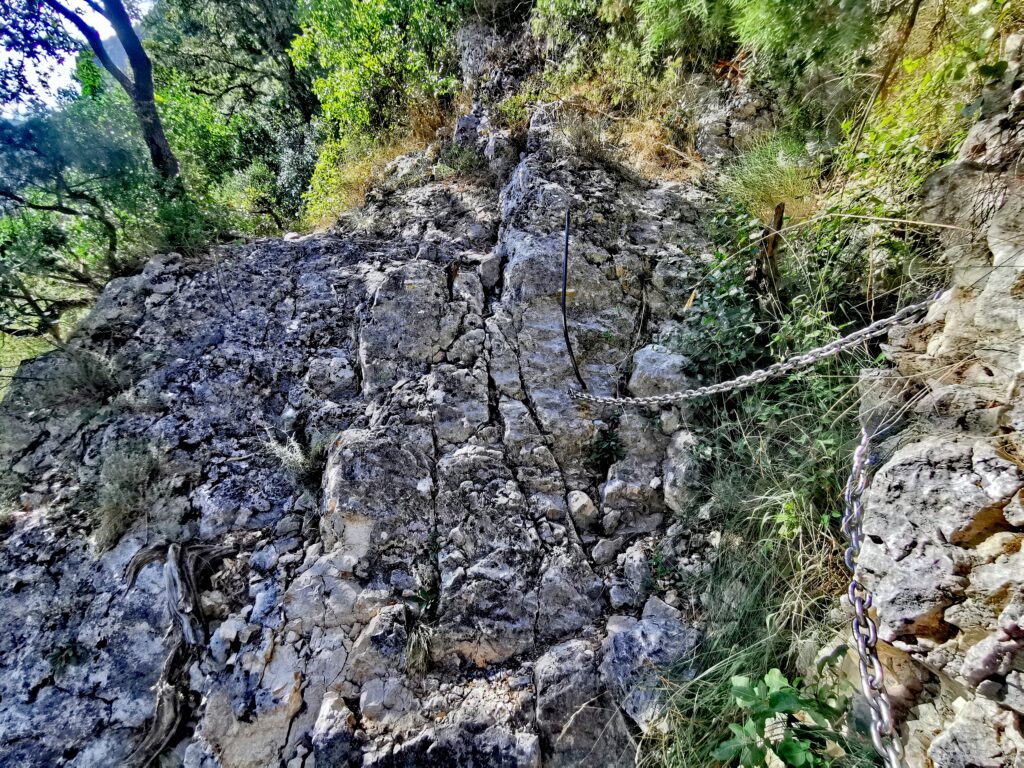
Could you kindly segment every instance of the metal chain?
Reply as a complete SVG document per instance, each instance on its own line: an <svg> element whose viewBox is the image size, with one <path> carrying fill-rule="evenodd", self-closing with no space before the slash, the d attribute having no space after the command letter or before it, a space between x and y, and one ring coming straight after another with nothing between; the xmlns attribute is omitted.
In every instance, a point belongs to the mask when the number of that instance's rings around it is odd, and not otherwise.
<svg viewBox="0 0 1024 768"><path fill-rule="evenodd" d="M857 649L861 689L869 707L871 740L875 749L887 768L902 768L904 751L894 720L890 700L884 688L884 672L877 653L877 625L870 615L873 599L871 592L859 581L857 567L863 533L863 508L862 497L868 483L872 435L865 427L861 433L861 438L853 456L852 468L844 495L845 506L842 527L848 543L844 558L851 575L847 595L855 613L852 623L853 639Z"/></svg>
<svg viewBox="0 0 1024 768"><path fill-rule="evenodd" d="M819 348L743 375L734 379L693 389L645 397L619 397L594 395L576 390L570 390L569 397L577 401L611 405L657 406L685 401L716 394L748 388L769 379L804 368L858 345L868 339L882 335L894 326L927 309L937 296L934 296L903 308L890 317L876 321L868 326L847 336L835 340Z"/></svg>
<svg viewBox="0 0 1024 768"><path fill-rule="evenodd" d="M855 614L851 625L858 656L858 665L862 692L869 707L871 741L886 768L903 768L904 749L893 718L891 702L884 688L884 671L877 653L877 626L870 613L873 602L873 595L860 581L857 571L863 533L863 495L868 483L872 434L864 427L854 457L844 496L845 505L842 527L848 541L844 559L851 574L847 595ZM574 391L569 392L572 399L603 404L652 406L684 401L715 394L743 389L777 376L803 368L885 333L894 326L923 311L937 298L939 294L908 306L888 318L877 321L862 329L819 348L725 382L687 390L648 397L605 397Z"/></svg>

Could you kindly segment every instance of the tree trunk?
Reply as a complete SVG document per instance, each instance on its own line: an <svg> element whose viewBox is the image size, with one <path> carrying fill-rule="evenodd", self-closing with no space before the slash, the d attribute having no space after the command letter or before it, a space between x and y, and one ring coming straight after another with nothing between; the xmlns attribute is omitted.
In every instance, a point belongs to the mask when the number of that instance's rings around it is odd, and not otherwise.
<svg viewBox="0 0 1024 768"><path fill-rule="evenodd" d="M125 51L132 71L132 78L118 68L105 48L98 32L77 13L66 6L59 0L42 0L46 5L59 15L71 22L85 38L101 65L108 71L131 98L154 168L164 179L175 180L179 173L179 166L166 138L156 107L151 61L133 27L131 19L122 0L103 0L102 15L109 21ZM100 10L95 2L89 2L95 10Z"/></svg>
<svg viewBox="0 0 1024 768"><path fill-rule="evenodd" d="M179 173L179 164L169 145L153 99L146 100L136 99L133 104L153 166L164 179L175 179Z"/></svg>
<svg viewBox="0 0 1024 768"><path fill-rule="evenodd" d="M151 61L134 29L130 18L121 0L103 0L105 13L125 51L134 77L133 87L129 94L132 98L134 107L154 167L164 179L175 179L179 173L179 164L168 143L156 106Z"/></svg>

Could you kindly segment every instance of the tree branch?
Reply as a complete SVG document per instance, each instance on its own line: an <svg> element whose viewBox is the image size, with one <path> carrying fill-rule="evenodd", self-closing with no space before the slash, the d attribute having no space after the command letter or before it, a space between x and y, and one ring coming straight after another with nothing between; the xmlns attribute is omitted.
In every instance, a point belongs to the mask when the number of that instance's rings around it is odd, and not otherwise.
<svg viewBox="0 0 1024 768"><path fill-rule="evenodd" d="M103 44L99 33L72 10L57 0L41 0L44 4L74 25L85 38L99 61L129 95L134 95L134 84L128 76L114 64Z"/></svg>
<svg viewBox="0 0 1024 768"><path fill-rule="evenodd" d="M132 24L131 19L120 0L103 0L104 14L114 29L116 36L123 46L134 76L135 99L152 100L154 96L152 86L152 65Z"/></svg>

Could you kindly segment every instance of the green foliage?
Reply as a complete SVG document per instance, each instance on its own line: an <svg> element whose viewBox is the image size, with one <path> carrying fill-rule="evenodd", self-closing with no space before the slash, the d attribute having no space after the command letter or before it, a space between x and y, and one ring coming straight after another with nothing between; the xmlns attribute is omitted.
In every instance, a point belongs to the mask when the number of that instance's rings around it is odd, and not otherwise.
<svg viewBox="0 0 1024 768"><path fill-rule="evenodd" d="M53 675L57 676L61 674L69 667L78 663L81 659L81 650L76 641L72 639L66 643L60 644L52 648L45 658L51 669Z"/></svg>
<svg viewBox="0 0 1024 768"><path fill-rule="evenodd" d="M770 223L777 203L785 203L786 216L793 221L803 218L814 208L817 172L807 154L804 142L797 137L788 135L778 135L763 138L747 149L728 167L722 182L722 191L752 216L764 224Z"/></svg>
<svg viewBox="0 0 1024 768"><path fill-rule="evenodd" d="M842 71L861 58L863 48L871 42L881 17L871 0L728 0L731 10L730 27L740 47L757 55L765 72L776 82L789 78L795 80L809 65L824 64L833 71Z"/></svg>
<svg viewBox="0 0 1024 768"><path fill-rule="evenodd" d="M846 702L836 697L830 687L798 688L799 680L791 684L780 670L772 668L760 681L754 682L747 676L736 676L731 679L732 694L745 717L743 724L729 723L731 737L719 744L711 754L716 761L727 762L736 760L741 768L755 768L772 765L769 754L786 766L803 767L832 765L832 758L826 754L827 741L846 741L834 726L844 718Z"/></svg>
<svg viewBox="0 0 1024 768"><path fill-rule="evenodd" d="M694 414L703 433L701 457L712 517L722 534L722 543L709 570L697 576L676 574L679 592L700 596L700 614L708 632L690 667L699 670L694 678L675 683L669 717L671 729L658 754L664 765L694 768L721 763L766 766L769 748L787 765L867 765L859 739L843 739L835 733L844 723L837 691L787 684L772 668L795 674L797 648L801 643L826 644L839 629L830 611L844 584L838 526L850 444L855 435L856 378L872 359L862 354L823 361L797 375L720 398ZM719 255L696 280L697 294L670 342L695 361L694 368L716 380L819 346L869 319L859 276L865 263L849 220L825 219L789 232L779 255L785 310L769 312L760 309L744 280L762 225L747 214L724 210L707 222L713 235L728 255ZM840 746L842 754L825 755L826 740Z"/></svg>
<svg viewBox="0 0 1024 768"><path fill-rule="evenodd" d="M685 55L692 58L710 59L727 45L728 35L728 4L710 0L639 0L633 3L645 54L650 59L660 55Z"/></svg>
<svg viewBox="0 0 1024 768"><path fill-rule="evenodd" d="M619 415L614 415L606 419L606 424L599 428L592 442L588 458L588 464L597 477L602 478L606 476L610 467L624 457L626 453L618 431L619 423Z"/></svg>
<svg viewBox="0 0 1024 768"><path fill-rule="evenodd" d="M193 188L205 189L239 166L240 162L239 134L246 117L242 115L222 116L210 97L192 91L187 80L176 78L164 83L159 95L168 136L184 166L186 176Z"/></svg>
<svg viewBox="0 0 1024 768"><path fill-rule="evenodd" d="M86 98L94 98L99 96L104 89L104 80L103 71L97 63L91 52L82 51L77 55L75 71L73 77L80 87L82 96Z"/></svg>
<svg viewBox="0 0 1024 768"><path fill-rule="evenodd" d="M495 106L495 112L501 124L512 131L514 135L525 135L534 104L538 101L541 95L541 89L537 84L532 83L521 86L515 93L508 96Z"/></svg>
<svg viewBox="0 0 1024 768"><path fill-rule="evenodd" d="M299 68L318 72L313 84L326 119L346 132L388 128L400 122L409 103L417 98L453 95L456 86L455 61L451 44L458 3L454 0L439 2L432 0L305 0L301 5L301 35L295 39L291 55Z"/></svg>
<svg viewBox="0 0 1024 768"><path fill-rule="evenodd" d="M1000 32L1013 20L1008 2L977 3L957 2L946 8L931 27L916 29L898 65L892 85L867 118L853 115L841 124L848 139L842 147L838 159L842 170L851 180L849 197L855 205L884 209L888 215L899 216L909 214L915 194L927 175L952 158L982 105L981 86L1003 76L1006 65L999 57Z"/></svg>
<svg viewBox="0 0 1024 768"><path fill-rule="evenodd" d="M340 214L362 203L373 179L391 160L414 146L412 142L400 140L379 143L357 136L349 140L329 139L322 144L308 190L304 196L305 207L303 214L304 224L310 228L325 227L334 223Z"/></svg>
<svg viewBox="0 0 1024 768"><path fill-rule="evenodd" d="M483 174L487 169L487 163L482 154L470 147L465 147L452 142L444 145L439 156L439 162L453 170L457 176L475 176Z"/></svg>
<svg viewBox="0 0 1024 768"><path fill-rule="evenodd" d="M198 3L188 0L159 0L146 18L147 44L154 53L159 83L186 82L190 94L206 96L221 114L255 116L262 122L276 116L292 127L316 117L318 106L307 74L296 71L289 56L292 41L300 31L298 24L300 4L292 0L208 0Z"/></svg>
<svg viewBox="0 0 1024 768"><path fill-rule="evenodd" d="M654 340L687 357L696 375L715 377L727 376L739 366L754 361L762 348L758 338L762 331L755 308L750 299L745 281L748 259L740 258L744 253L729 255L717 250L697 284L692 303L679 323L665 327ZM739 224L744 243L748 234L758 234L761 225L746 218L723 216L719 223Z"/></svg>
<svg viewBox="0 0 1024 768"><path fill-rule="evenodd" d="M837 56L850 56L870 38L876 20L869 0L541 0L535 5L534 30L556 45L582 40L591 41L604 36L616 43L629 40L642 52L646 65L660 66L666 59L681 57L690 61L707 64L735 49L764 55L765 62L775 66L783 65L791 71Z"/></svg>

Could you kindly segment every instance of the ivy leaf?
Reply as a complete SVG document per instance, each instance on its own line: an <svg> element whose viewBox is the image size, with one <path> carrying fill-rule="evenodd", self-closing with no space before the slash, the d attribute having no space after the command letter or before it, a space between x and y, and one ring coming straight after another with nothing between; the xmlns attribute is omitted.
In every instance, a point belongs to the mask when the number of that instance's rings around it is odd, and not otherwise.
<svg viewBox="0 0 1024 768"><path fill-rule="evenodd" d="M813 754L811 750L811 745L809 741L792 738L788 736L775 746L775 751L780 758L785 761L786 765L796 768L810 764L813 759Z"/></svg>

